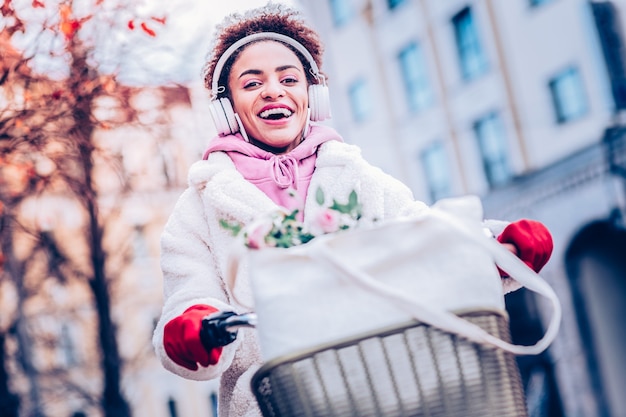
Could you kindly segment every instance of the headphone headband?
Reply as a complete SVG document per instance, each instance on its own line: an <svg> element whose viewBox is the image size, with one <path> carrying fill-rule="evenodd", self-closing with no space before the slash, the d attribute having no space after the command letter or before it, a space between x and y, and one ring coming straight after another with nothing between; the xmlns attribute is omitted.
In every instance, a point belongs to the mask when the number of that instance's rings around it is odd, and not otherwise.
<svg viewBox="0 0 626 417"><path fill-rule="evenodd" d="M217 98L218 94L224 91L225 87L218 85L223 67L234 52L243 46L252 42L265 39L283 42L293 47L299 52L308 60L314 77L320 81L320 83L325 85L324 77L320 74L318 66L310 53L303 45L292 38L285 35L273 32L260 32L245 37L232 44L220 57L216 65L213 73L211 93L213 99Z"/></svg>

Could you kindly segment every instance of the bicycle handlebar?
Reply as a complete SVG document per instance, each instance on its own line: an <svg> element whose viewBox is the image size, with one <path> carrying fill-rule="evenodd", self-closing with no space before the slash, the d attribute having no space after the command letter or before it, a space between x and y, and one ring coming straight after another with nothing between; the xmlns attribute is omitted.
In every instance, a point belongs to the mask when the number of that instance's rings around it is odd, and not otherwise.
<svg viewBox="0 0 626 417"><path fill-rule="evenodd" d="M225 346L235 341L239 329L243 327L255 327L257 323L257 317L255 313L251 313L237 314L231 311L221 311L216 313L208 315L202 319L202 323L200 331L200 340L207 351L218 347Z"/></svg>
<svg viewBox="0 0 626 417"><path fill-rule="evenodd" d="M243 314L236 314L226 318L221 321L218 326L228 331L235 331L243 327L249 327L254 328L257 324L257 315L254 313L245 313Z"/></svg>

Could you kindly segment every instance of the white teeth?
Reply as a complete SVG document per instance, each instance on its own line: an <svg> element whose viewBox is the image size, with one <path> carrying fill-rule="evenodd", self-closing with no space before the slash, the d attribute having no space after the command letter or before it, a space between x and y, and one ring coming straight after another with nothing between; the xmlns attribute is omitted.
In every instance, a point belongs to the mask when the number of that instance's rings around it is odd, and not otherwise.
<svg viewBox="0 0 626 417"><path fill-rule="evenodd" d="M267 118L271 116L272 115L283 115L284 117L288 117L292 115L291 111L285 108L279 107L281 108L272 108L267 110L260 113L259 116L263 118Z"/></svg>

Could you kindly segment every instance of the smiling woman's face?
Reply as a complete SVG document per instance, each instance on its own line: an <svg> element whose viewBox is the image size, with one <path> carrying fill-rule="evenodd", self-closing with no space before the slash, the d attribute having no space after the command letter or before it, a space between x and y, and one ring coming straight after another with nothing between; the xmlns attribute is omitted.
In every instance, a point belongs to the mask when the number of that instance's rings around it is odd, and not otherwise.
<svg viewBox="0 0 626 417"><path fill-rule="evenodd" d="M270 40L252 43L242 51L232 66L228 82L234 111L238 114L251 141L262 148L275 153L287 152L299 144L308 115L308 85L306 75L302 64L295 53L285 45L275 41Z"/></svg>

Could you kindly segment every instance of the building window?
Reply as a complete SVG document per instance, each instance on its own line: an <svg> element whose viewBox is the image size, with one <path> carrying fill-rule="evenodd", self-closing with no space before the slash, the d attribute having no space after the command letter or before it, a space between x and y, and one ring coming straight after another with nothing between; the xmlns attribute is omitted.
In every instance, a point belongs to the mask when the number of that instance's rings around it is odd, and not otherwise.
<svg viewBox="0 0 626 417"><path fill-rule="evenodd" d="M212 414L212 417L218 417L218 397L216 393L215 392L211 392L209 400L210 402L210 406Z"/></svg>
<svg viewBox="0 0 626 417"><path fill-rule="evenodd" d="M467 80L471 80L484 73L488 67L486 57L483 50L471 9L466 7L454 16L452 19L459 58L460 66L463 79Z"/></svg>
<svg viewBox="0 0 626 417"><path fill-rule="evenodd" d="M330 0L330 5L333 21L336 27L340 27L346 24L353 16L354 12L351 6L350 0Z"/></svg>
<svg viewBox="0 0 626 417"><path fill-rule="evenodd" d="M531 7L535 7L547 4L553 1L551 0L529 0L529 3Z"/></svg>
<svg viewBox="0 0 626 417"><path fill-rule="evenodd" d="M421 152L421 160L429 190L430 197L433 202L443 198L451 196L451 185L449 164L445 148L441 142L435 142Z"/></svg>
<svg viewBox="0 0 626 417"><path fill-rule="evenodd" d="M178 417L177 406L176 401L172 398L170 397L168 401L168 405L169 417Z"/></svg>
<svg viewBox="0 0 626 417"><path fill-rule="evenodd" d="M585 115L588 109L588 105L581 76L577 68L571 67L558 74L549 81L549 87L552 98L556 119L558 123L565 123L579 118Z"/></svg>
<svg viewBox="0 0 626 417"><path fill-rule="evenodd" d="M608 79L615 107L613 111L621 113L626 108L626 53L626 38L622 22L623 14L620 6L615 2L590 2L591 9L600 44L608 75Z"/></svg>
<svg viewBox="0 0 626 417"><path fill-rule="evenodd" d="M387 4L389 9L392 10L400 5L406 1L404 0L387 0Z"/></svg>
<svg viewBox="0 0 626 417"><path fill-rule="evenodd" d="M371 96L367 82L363 79L358 79L349 86L349 96L353 117L356 122L361 122L367 119L371 112Z"/></svg>
<svg viewBox="0 0 626 417"><path fill-rule="evenodd" d="M504 127L500 118L497 113L493 112L474 122L474 131L477 138L486 177L488 182L491 187L495 187L508 183L511 177L511 173L509 165Z"/></svg>
<svg viewBox="0 0 626 417"><path fill-rule="evenodd" d="M135 227L132 245L133 249L133 258L135 261L139 260L143 260L149 257L150 253L149 252L148 242L145 235L145 231L143 226L137 225Z"/></svg>
<svg viewBox="0 0 626 417"><path fill-rule="evenodd" d="M412 112L416 112L421 110L431 104L433 99L433 93L429 82L428 75L422 50L416 43L412 43L400 51L399 57L399 61L405 86L409 106Z"/></svg>
<svg viewBox="0 0 626 417"><path fill-rule="evenodd" d="M59 346L62 357L62 363L66 366L71 366L77 364L77 360L75 348L71 333L69 328L66 324L62 324L59 339Z"/></svg>

